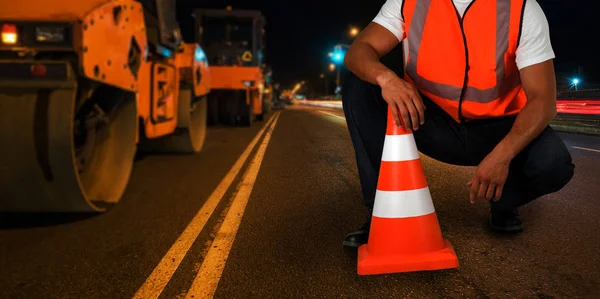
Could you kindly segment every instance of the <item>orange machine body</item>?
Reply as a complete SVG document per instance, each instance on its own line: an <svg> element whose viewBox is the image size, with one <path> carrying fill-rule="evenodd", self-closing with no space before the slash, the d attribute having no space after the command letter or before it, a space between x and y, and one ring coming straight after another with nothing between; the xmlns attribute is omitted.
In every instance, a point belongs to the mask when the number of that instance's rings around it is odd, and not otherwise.
<svg viewBox="0 0 600 299"><path fill-rule="evenodd" d="M30 32L38 25L51 26L64 25L68 33L68 43L59 46L30 44L0 45L0 49L10 48L25 55L34 54L39 51L45 50L73 52L78 68L74 70L80 76L137 94L137 109L140 122L144 124L144 132L147 138L155 138L175 132L177 121L178 93L182 84L191 84L196 97L206 95L210 90L210 82L207 59L199 54L203 51L198 44L184 44L182 48L165 55L154 57L149 51L143 6L138 2L131 0L82 0L78 1L62 0L49 1L43 0L27 0L4 5L0 13L0 25L10 23L19 24Z"/></svg>
<svg viewBox="0 0 600 299"><path fill-rule="evenodd" d="M227 89L246 90L247 94L246 100L248 105L252 99L253 107L252 109L254 114L261 114L263 109L263 92L265 83L265 79L263 73L259 67L233 66L210 66L211 82L211 88L216 89Z"/></svg>
<svg viewBox="0 0 600 299"><path fill-rule="evenodd" d="M194 86L194 94L199 97L209 93L211 89L212 76L210 76L210 68L206 60L206 55L201 47L197 44L184 44L183 54L175 56L177 60L176 63L180 69L180 80L186 82L193 82Z"/></svg>

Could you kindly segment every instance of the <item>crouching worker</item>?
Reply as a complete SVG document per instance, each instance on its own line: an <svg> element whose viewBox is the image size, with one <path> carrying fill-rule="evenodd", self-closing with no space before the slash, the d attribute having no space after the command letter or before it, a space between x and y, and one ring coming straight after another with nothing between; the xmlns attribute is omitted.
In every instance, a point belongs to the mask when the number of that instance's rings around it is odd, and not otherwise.
<svg viewBox="0 0 600 299"><path fill-rule="evenodd" d="M487 200L490 204L490 227L501 232L520 232L524 226L517 209L541 196L558 191L570 181L574 172L571 156L564 143L548 124L556 116L556 83L553 65L554 54L550 41L547 19L536 0L514 0L478 1L388 0L372 23L360 33L346 54L345 63L351 73L344 82L343 105L356 157L365 206L373 207L385 135L388 107L392 108L396 126L404 125L413 132L419 152L439 161L460 166L478 166L471 180L458 188L469 188L471 202ZM404 79L382 64L379 59L406 38L409 46ZM369 227L368 221L359 230L348 235L344 241L344 246L357 247L367 242Z"/></svg>

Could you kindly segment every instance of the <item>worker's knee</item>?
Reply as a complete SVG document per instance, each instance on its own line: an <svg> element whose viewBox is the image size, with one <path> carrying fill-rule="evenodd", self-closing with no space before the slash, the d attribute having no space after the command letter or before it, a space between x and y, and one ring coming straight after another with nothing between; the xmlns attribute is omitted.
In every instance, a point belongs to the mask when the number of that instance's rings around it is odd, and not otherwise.
<svg viewBox="0 0 600 299"><path fill-rule="evenodd" d="M343 84L343 90L348 91L353 89L362 88L368 88L370 84L368 82L364 81L357 76L353 73L352 72L348 72L344 77Z"/></svg>
<svg viewBox="0 0 600 299"><path fill-rule="evenodd" d="M375 102L380 95L381 95L381 91L379 87L363 80L359 78L351 72L349 72L344 78L342 89L342 100L344 105L359 106Z"/></svg>
<svg viewBox="0 0 600 299"><path fill-rule="evenodd" d="M561 190L572 178L574 174L574 166L571 155L564 143L556 133L552 129L548 127L540 137L536 140L535 149L530 152L529 158L525 165L525 174L530 177L534 177L533 181L539 183L539 188L543 189L544 193L551 193Z"/></svg>
<svg viewBox="0 0 600 299"><path fill-rule="evenodd" d="M539 179L542 185L538 187L543 189L544 193L551 193L556 192L560 190L568 184L572 178L574 174L574 165L570 162L565 161L567 154L570 158L569 152L565 153L560 153L565 155L565 157L556 157L557 159L542 164L537 168Z"/></svg>

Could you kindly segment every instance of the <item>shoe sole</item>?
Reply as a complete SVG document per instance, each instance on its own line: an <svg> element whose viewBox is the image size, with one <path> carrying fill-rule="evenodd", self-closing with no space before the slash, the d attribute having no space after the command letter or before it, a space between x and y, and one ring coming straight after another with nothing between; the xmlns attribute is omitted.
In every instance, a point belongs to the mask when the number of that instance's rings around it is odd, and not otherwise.
<svg viewBox="0 0 600 299"><path fill-rule="evenodd" d="M358 248L363 245L364 245L364 244L353 242L343 241L343 246L349 248Z"/></svg>
<svg viewBox="0 0 600 299"><path fill-rule="evenodd" d="M502 227L493 225L490 218L489 225L494 231L506 233L518 233L524 230L524 225L520 225L507 227Z"/></svg>

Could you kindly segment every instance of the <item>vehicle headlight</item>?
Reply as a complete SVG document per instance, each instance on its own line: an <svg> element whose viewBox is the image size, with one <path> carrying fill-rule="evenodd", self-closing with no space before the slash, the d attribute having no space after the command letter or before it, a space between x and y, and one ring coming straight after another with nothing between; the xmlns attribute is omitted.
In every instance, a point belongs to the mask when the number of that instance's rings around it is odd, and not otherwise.
<svg viewBox="0 0 600 299"><path fill-rule="evenodd" d="M66 41L66 28L62 27L42 26L36 28L36 41L42 43L60 43Z"/></svg>

